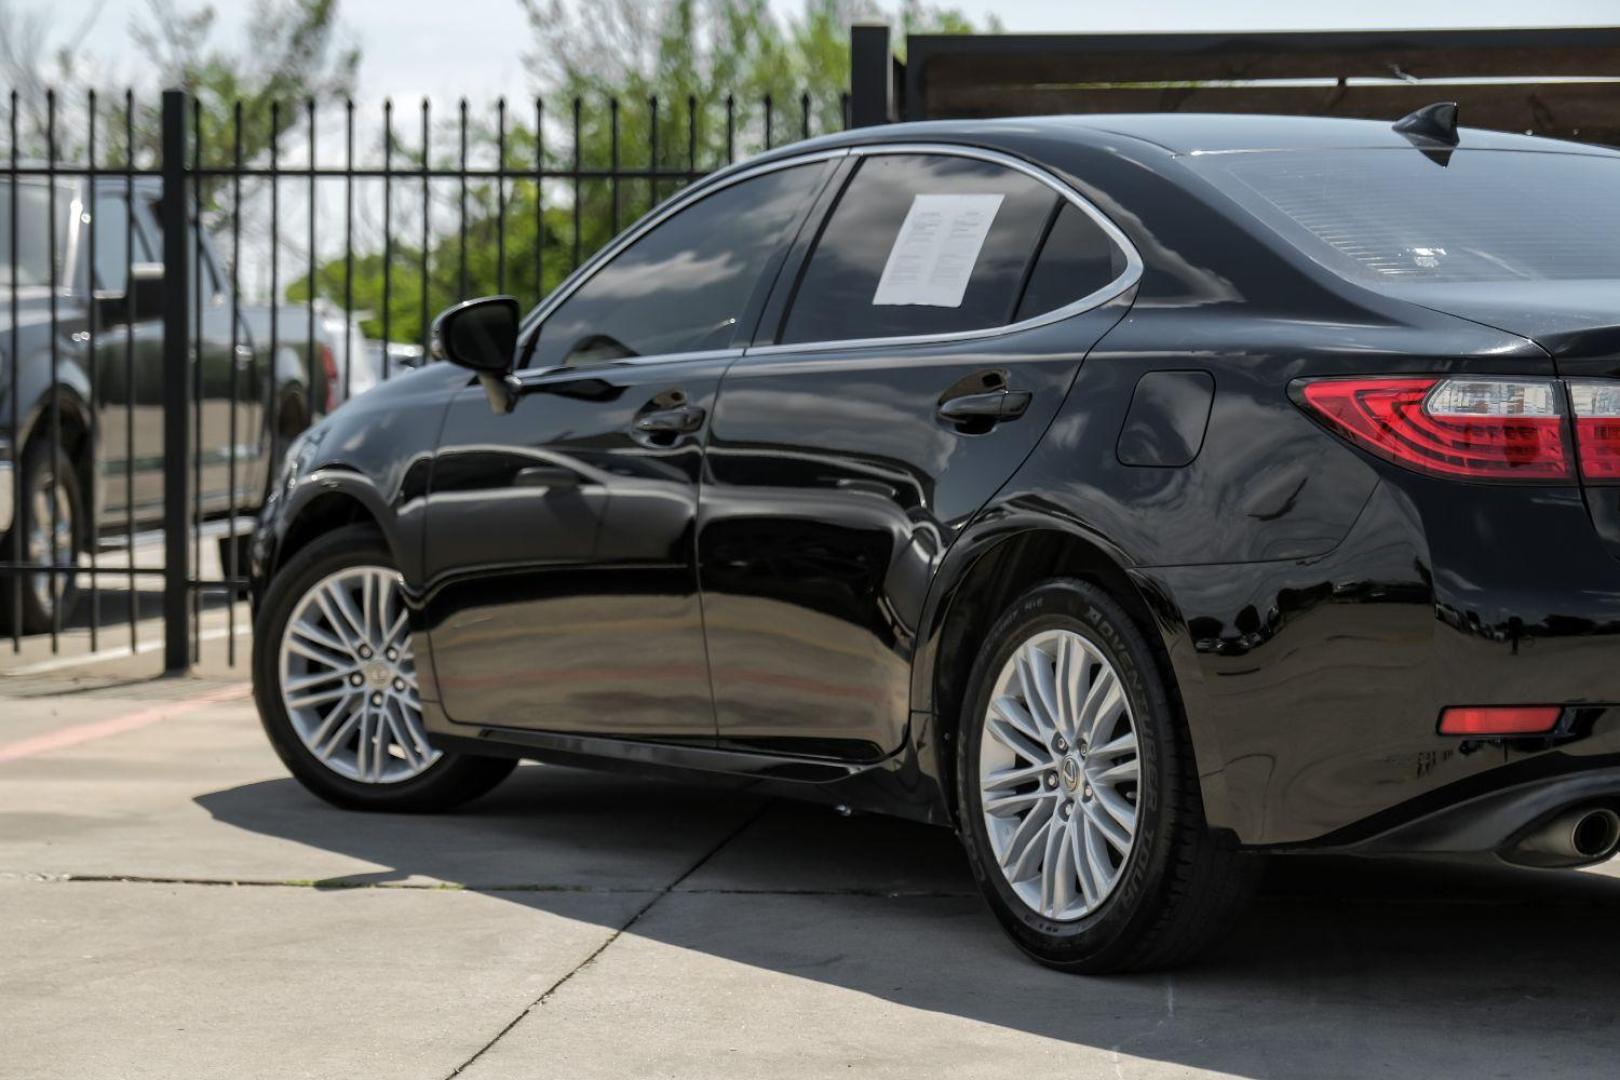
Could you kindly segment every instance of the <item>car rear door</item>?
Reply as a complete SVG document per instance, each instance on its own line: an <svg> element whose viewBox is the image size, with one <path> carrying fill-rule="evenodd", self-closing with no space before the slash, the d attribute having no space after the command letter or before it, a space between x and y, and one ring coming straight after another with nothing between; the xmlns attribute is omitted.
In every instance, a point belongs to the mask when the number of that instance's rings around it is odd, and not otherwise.
<svg viewBox="0 0 1620 1080"><path fill-rule="evenodd" d="M744 175L638 227L579 283L543 308L529 363L517 374L521 391L510 413L495 412L477 384L460 391L449 407L432 471L426 510L426 615L437 683L446 715L459 724L713 743L714 718L696 577L695 530L703 442L722 372L742 353L738 327L753 327L787 247L832 167L826 159Z"/></svg>
<svg viewBox="0 0 1620 1080"><path fill-rule="evenodd" d="M907 728L912 639L935 568L958 531L1030 453L1057 410L1089 348L1120 318L1141 265L1117 230L1061 184L1008 157L965 149L896 147L858 150L842 192L816 236L805 230L763 315L756 344L726 372L711 426L697 542L715 703L721 744L855 760L874 760L898 748Z"/></svg>

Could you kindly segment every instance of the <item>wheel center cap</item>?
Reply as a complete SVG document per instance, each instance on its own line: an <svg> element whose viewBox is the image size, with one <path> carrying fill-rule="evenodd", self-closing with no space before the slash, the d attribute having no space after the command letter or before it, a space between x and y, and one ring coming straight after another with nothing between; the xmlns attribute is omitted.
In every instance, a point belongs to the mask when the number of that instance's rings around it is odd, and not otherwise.
<svg viewBox="0 0 1620 1080"><path fill-rule="evenodd" d="M365 670L366 678L372 686L380 688L385 686L389 683L391 675L390 669L385 663L379 661L368 664Z"/></svg>
<svg viewBox="0 0 1620 1080"><path fill-rule="evenodd" d="M1076 791L1080 785L1082 773L1081 765L1077 757L1071 755L1065 757L1061 762L1059 770L1063 785L1070 793Z"/></svg>

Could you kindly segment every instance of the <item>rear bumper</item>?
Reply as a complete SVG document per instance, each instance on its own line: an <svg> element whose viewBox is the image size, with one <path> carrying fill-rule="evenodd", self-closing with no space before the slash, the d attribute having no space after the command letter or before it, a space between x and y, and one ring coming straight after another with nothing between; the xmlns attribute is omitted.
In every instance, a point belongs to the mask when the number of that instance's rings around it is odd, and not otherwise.
<svg viewBox="0 0 1620 1080"><path fill-rule="evenodd" d="M1468 791L1439 793L1448 801L1435 800L1402 808L1386 817L1399 820L1390 825L1381 815L1324 839L1317 845L1360 854L1430 854L1503 852L1535 825L1571 808L1599 805L1620 809L1620 755L1608 755L1604 762L1555 754L1492 771L1488 778L1493 787L1475 794Z"/></svg>
<svg viewBox="0 0 1620 1080"><path fill-rule="evenodd" d="M1454 485L1404 477L1381 485L1342 544L1317 559L1216 566L1141 568L1133 576L1179 615L1181 626L1165 639L1191 728L1208 821L1248 847L1493 852L1544 816L1585 802L1620 804L1620 565L1591 526L1579 489ZM1442 708L1469 705L1563 705L1566 724L1555 737L1469 740L1437 732Z"/></svg>

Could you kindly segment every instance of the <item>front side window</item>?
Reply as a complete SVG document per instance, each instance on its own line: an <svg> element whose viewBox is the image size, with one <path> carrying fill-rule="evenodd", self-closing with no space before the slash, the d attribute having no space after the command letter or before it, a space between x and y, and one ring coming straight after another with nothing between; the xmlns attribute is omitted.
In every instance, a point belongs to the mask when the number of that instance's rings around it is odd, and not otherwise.
<svg viewBox="0 0 1620 1080"><path fill-rule="evenodd" d="M1030 266L1060 202L1054 189L1021 172L971 157L924 154L875 154L863 159L832 213L805 268L779 340L789 343L939 334L995 327L1012 322Z"/></svg>
<svg viewBox="0 0 1620 1080"><path fill-rule="evenodd" d="M95 266L96 288L120 295L127 291L129 262L152 262L151 254L146 251L144 238L138 230L133 233L134 247L133 257L127 241L131 238L126 199L120 194L99 194L95 201L92 216L95 239Z"/></svg>
<svg viewBox="0 0 1620 1080"><path fill-rule="evenodd" d="M212 247L206 235L199 237L189 228L195 242L190 253L190 290L201 288L204 299L218 297L223 294L223 283L212 256ZM164 237L162 204L160 199L154 197L146 202L148 220L151 224L151 241L155 249L153 261L163 262Z"/></svg>
<svg viewBox="0 0 1620 1080"><path fill-rule="evenodd" d="M732 348L742 318L762 281L763 271L785 243L824 179L826 165L819 162L781 169L727 186L675 214L629 245L562 302L543 322L534 354L533 366L582 365L624 358Z"/></svg>
<svg viewBox="0 0 1620 1080"><path fill-rule="evenodd" d="M49 193L46 187L34 184L10 184L0 186L0 285L35 286L50 285L53 259L58 283L62 283L63 263L71 219L72 195L69 189L58 189L56 200L55 249L52 253L49 223ZM12 222L15 215L16 233L12 235Z"/></svg>

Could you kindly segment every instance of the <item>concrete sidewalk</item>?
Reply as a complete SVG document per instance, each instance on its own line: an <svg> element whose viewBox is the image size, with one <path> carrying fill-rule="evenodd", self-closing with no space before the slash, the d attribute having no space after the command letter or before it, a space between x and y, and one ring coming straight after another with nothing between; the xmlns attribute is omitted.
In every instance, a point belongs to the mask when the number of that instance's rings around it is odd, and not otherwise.
<svg viewBox="0 0 1620 1080"><path fill-rule="evenodd" d="M527 765L491 796L447 817L342 814L303 793L267 748L240 684L201 681L69 682L55 675L0 682L0 1077L603 1077L1282 1076L1586 1076L1611 1073L1619 1042L1620 938L1613 932L1620 887L1611 872L1549 873L1331 859L1275 860L1263 900L1207 963L1181 973L1101 980L1059 976L1028 963L1005 942L975 894L953 838L945 831L710 790Z"/></svg>

